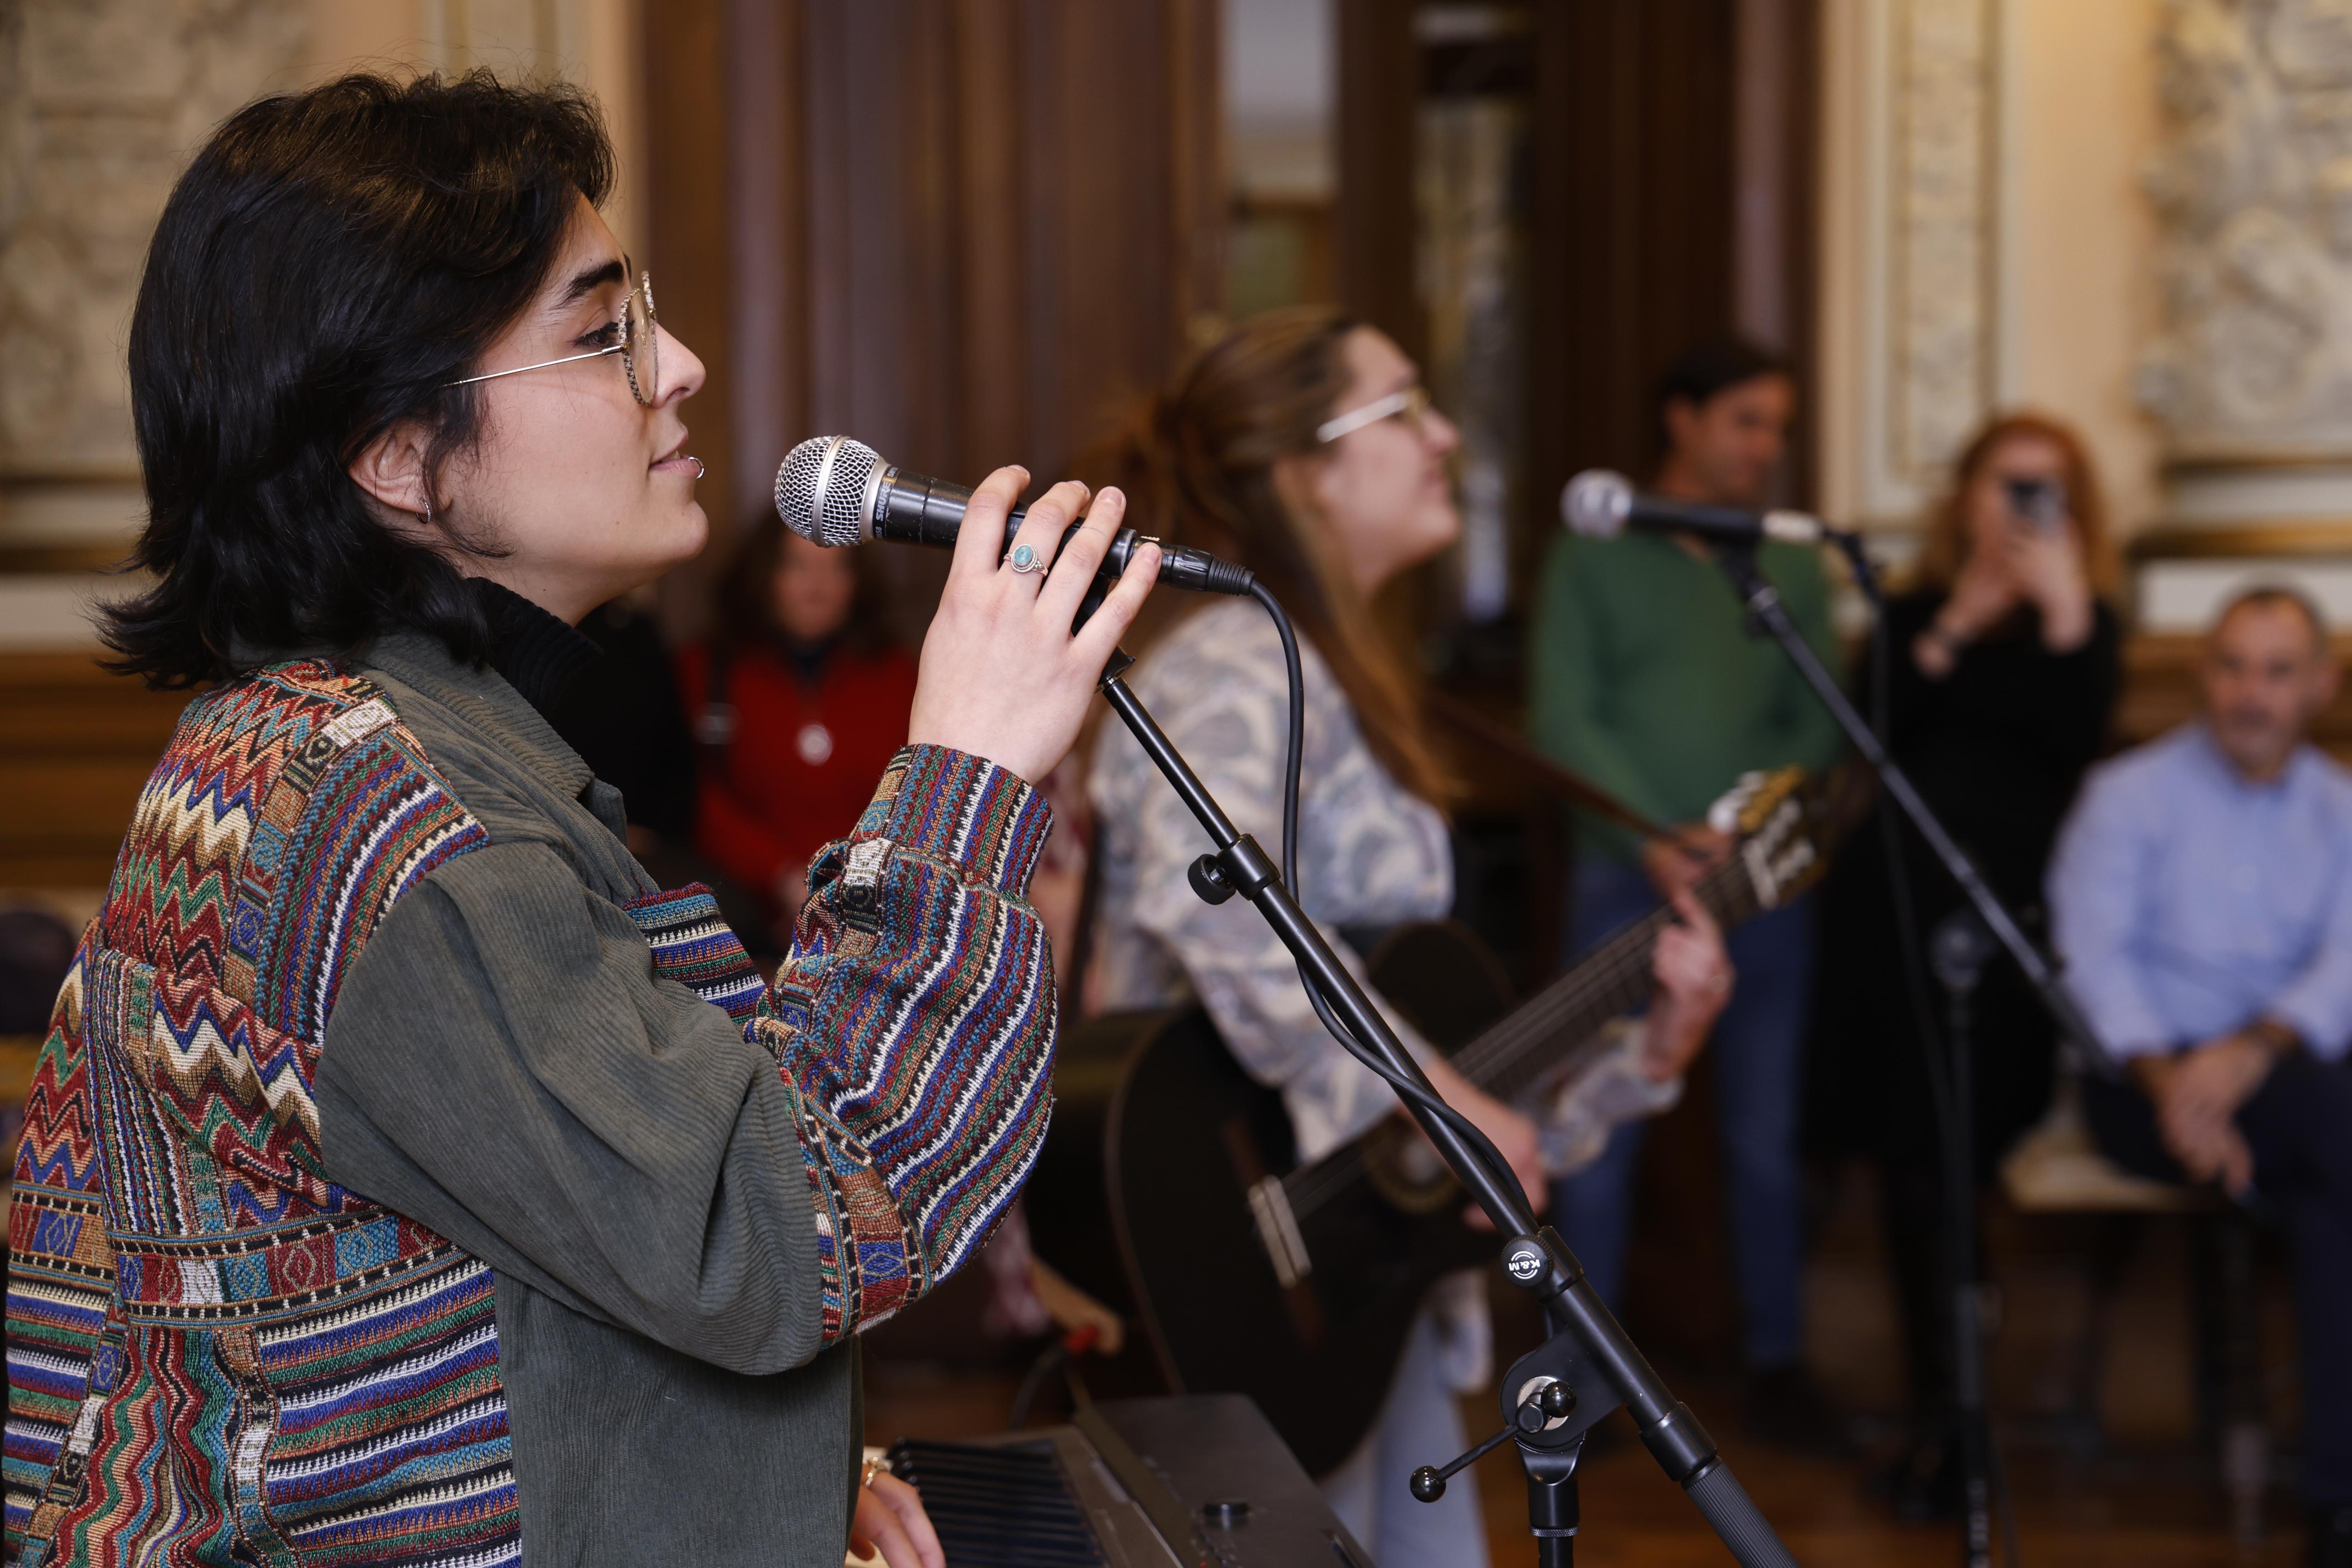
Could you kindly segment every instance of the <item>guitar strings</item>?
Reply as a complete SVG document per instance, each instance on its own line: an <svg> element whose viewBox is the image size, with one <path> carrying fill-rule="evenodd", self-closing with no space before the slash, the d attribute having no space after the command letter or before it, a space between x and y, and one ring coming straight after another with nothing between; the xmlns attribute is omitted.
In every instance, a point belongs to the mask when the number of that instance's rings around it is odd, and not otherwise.
<svg viewBox="0 0 2352 1568"><path fill-rule="evenodd" d="M1527 1010L1526 1019L1509 1019L1471 1043L1453 1060L1465 1076L1504 1099L1511 1099L1528 1086L1504 1079L1512 1065L1530 1051L1548 1044L1562 1019L1589 1004L1587 993L1604 989L1623 998L1620 1010L1644 1000L1650 988L1655 937L1674 918L1670 908L1654 912L1592 956L1608 960L1602 974L1571 998L1563 986L1557 999L1539 995ZM1714 904L1719 921L1727 925L1753 912L1753 901L1738 895L1751 892L1738 866L1727 863L1704 877L1696 890L1703 901Z"/></svg>
<svg viewBox="0 0 2352 1568"><path fill-rule="evenodd" d="M1622 997L1617 1011L1639 1000L1646 990L1651 952L1657 932L1672 919L1671 911L1660 910L1622 930L1580 965L1574 974L1537 997L1523 1009L1465 1048L1452 1060L1466 1077L1507 1100L1516 1094L1495 1081L1512 1062L1553 1037L1562 1018L1590 1007L1596 995ZM1311 1213L1362 1174L1367 1161L1360 1141L1351 1142L1283 1180L1296 1218ZM1726 865L1701 881L1698 890L1703 897L1722 891L1719 884L1735 880L1736 868ZM1731 914L1727 898L1723 914Z"/></svg>
<svg viewBox="0 0 2352 1568"><path fill-rule="evenodd" d="M1573 978L1532 1000L1526 1010L1457 1053L1454 1064L1481 1087L1492 1087L1488 1072L1551 1037L1561 1017L1590 1006L1595 996L1626 996L1638 1000L1638 982L1646 976L1648 949L1665 916L1651 915L1622 931L1580 967ZM1360 1175L1367 1163L1360 1145L1353 1142L1286 1180L1285 1188L1297 1216L1313 1211Z"/></svg>
<svg viewBox="0 0 2352 1568"><path fill-rule="evenodd" d="M1621 931L1566 977L1467 1045L1450 1060L1466 1079L1508 1102L1528 1086L1506 1082L1513 1065L1533 1050L1550 1043L1564 1018L1589 1008L1596 998L1622 997L1615 1010L1623 1011L1646 995L1655 936L1674 918L1670 908L1661 908ZM1303 1219L1363 1175L1367 1163L1360 1138L1281 1179L1295 1218ZM1738 894L1753 892L1736 860L1714 868L1695 889L1704 901L1717 905L1717 918L1727 924L1754 910ZM1574 1066L1572 1055L1557 1066Z"/></svg>
<svg viewBox="0 0 2352 1568"><path fill-rule="evenodd" d="M1585 962L1572 980L1531 1001L1524 1016L1514 1018L1457 1053L1454 1064L1481 1088L1494 1088L1488 1073L1551 1038L1561 1017L1590 1006L1594 996L1638 996L1637 982L1646 975L1648 949L1664 920L1654 915L1627 928ZM1361 1174L1367 1163L1360 1143L1355 1141L1286 1179L1284 1186L1296 1217L1311 1213Z"/></svg>

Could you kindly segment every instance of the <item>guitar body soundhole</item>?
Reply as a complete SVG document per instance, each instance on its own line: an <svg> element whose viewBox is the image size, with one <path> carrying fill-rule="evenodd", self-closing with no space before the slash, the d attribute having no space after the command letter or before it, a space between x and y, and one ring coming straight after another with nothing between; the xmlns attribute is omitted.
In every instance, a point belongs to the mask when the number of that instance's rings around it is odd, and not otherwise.
<svg viewBox="0 0 2352 1568"><path fill-rule="evenodd" d="M1286 1289L1265 1244L1248 1192L1251 1166L1235 1153L1235 1138L1246 1136L1263 1173L1285 1173L1294 1165L1288 1120L1278 1093L1255 1083L1225 1051L1204 1015L1194 1011L1163 1023L1137 1047L1112 1109L1105 1172L1115 1225L1145 1323L1171 1388L1183 1393L1241 1392L1253 1397L1311 1474L1326 1474L1344 1460L1376 1418L1393 1365L1428 1281L1411 1264L1414 1223L1356 1184L1357 1204L1336 1204L1298 1219L1311 1270ZM1327 1260L1349 1291L1335 1298L1322 1275Z"/></svg>
<svg viewBox="0 0 2352 1568"><path fill-rule="evenodd" d="M1460 1185L1430 1145L1402 1121L1391 1121L1372 1131L1364 1140L1367 1180L1388 1205L1410 1216L1425 1217L1444 1210L1458 1210L1466 1200Z"/></svg>

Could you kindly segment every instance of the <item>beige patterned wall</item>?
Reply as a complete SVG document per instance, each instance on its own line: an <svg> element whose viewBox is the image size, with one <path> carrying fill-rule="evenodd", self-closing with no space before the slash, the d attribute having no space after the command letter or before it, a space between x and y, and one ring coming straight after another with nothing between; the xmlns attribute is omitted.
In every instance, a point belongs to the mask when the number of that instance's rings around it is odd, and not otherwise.
<svg viewBox="0 0 2352 1568"><path fill-rule="evenodd" d="M299 0L157 5L142 0L31 0L15 11L6 104L5 162L0 163L0 465L11 477L120 479L136 475L119 351L151 225L191 146L299 52L307 21Z"/></svg>
<svg viewBox="0 0 2352 1568"><path fill-rule="evenodd" d="M2155 71L2158 0L1824 0L1820 426L1823 508L1878 531L1898 550L1943 482L1957 444L1993 408L2026 404L2059 413L2085 433L2123 525L2136 528L2162 510L2156 433L2135 392L2135 369L2154 318L2154 224L2138 180L2158 142Z"/></svg>
<svg viewBox="0 0 2352 1568"><path fill-rule="evenodd" d="M1999 396L1999 146L2001 104L1999 0L1832 0L1826 14L1824 406L1832 432L1825 483L1843 514L1876 520L1905 517L1918 509L1951 450Z"/></svg>
<svg viewBox="0 0 2352 1568"><path fill-rule="evenodd" d="M1999 126L1994 0L1910 0L1889 8L1886 66L1890 88L1887 385L1891 397L1880 455L1880 484L1910 492L1933 482L1937 468L1994 400L1994 246L1997 230L1993 163Z"/></svg>
<svg viewBox="0 0 2352 1568"><path fill-rule="evenodd" d="M172 183L195 146L222 118L253 97L356 68L464 69L479 64L512 75L562 75L588 85L604 104L623 152L624 189L608 214L626 242L635 228L636 95L631 69L632 0L0 0L0 648L87 643L86 600L106 583L89 569L120 557L140 524L141 504L122 350L147 240Z"/></svg>
<svg viewBox="0 0 2352 1568"><path fill-rule="evenodd" d="M0 547L17 559L1 564L54 568L116 554L138 517L137 465L130 431L121 349L150 228L188 152L210 127L300 54L309 19L301 0L26 0L0 11L6 26L0 46ZM59 582L0 579L0 641L52 634L75 590Z"/></svg>
<svg viewBox="0 0 2352 1568"><path fill-rule="evenodd" d="M2158 552L2142 570L2143 603L2201 619L2215 601L2249 578L2294 575L2337 617L2352 620L2352 10L2337 0L2163 0L2156 37L2162 142L2145 168L2145 192L2158 220L2160 319L2140 360L2139 394L2160 425L2167 460L2167 512L2146 543Z"/></svg>

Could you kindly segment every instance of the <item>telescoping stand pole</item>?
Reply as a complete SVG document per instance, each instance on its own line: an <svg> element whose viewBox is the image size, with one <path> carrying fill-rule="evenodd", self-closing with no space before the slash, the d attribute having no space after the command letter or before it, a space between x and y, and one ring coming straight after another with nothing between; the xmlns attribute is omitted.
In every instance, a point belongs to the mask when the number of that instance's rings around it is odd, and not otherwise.
<svg viewBox="0 0 2352 1568"><path fill-rule="evenodd" d="M1557 1231L1538 1225L1523 1192L1506 1169L1497 1173L1447 1122L1401 1092L1406 1108L1506 1239L1502 1260L1509 1277L1540 1299L1552 1338L1513 1365L1503 1381L1504 1434L1517 1444L1529 1475L1531 1521L1545 1568L1569 1564L1576 1522L1573 1470L1586 1432L1621 1403L1631 1412L1645 1447L1687 1494L1744 1568L1794 1568L1794 1561L1726 1465L1694 1415L1676 1401L1605 1306ZM1236 893L1252 903L1300 964L1302 977L1320 993L1374 1070L1416 1082L1435 1099L1425 1077L1283 883L1274 862L1251 837L1241 834L1119 675L1130 661L1116 655L1100 683L1106 699L1207 832L1215 849L1194 867L1194 889L1216 903ZM1443 1491L1443 1477L1427 1470L1415 1478L1415 1495Z"/></svg>
<svg viewBox="0 0 2352 1568"><path fill-rule="evenodd" d="M1944 1156L1952 1234L1948 1239L1955 1317L1955 1401L1963 1499L1962 1560L1967 1568L1983 1568L1990 1560L1990 1482L1998 1461L1984 1399L1983 1340L1974 1253L1974 1190L1969 1152L1973 1134L1965 1093L1971 1076L1966 1025L1967 996L1990 951L1969 952L1964 944L1988 938L2008 953L2085 1065L2113 1079L2120 1071L2103 1048L2051 963L2029 938L1970 860L1949 834L1788 615L1777 591L1759 571L1753 548L1718 547L1716 552L1749 615L1752 627L1778 643L1965 896L1974 916L1970 928L1956 925L1938 956L1948 961L1947 981L1967 980L1955 996L1954 1038L1948 1041L1952 1076L1962 1092ZM1858 571L1869 570L1856 549L1853 553Z"/></svg>
<svg viewBox="0 0 2352 1568"><path fill-rule="evenodd" d="M1946 1031L1950 1081L1951 1120L1959 1135L1947 1138L1944 1157L1947 1187L1948 1266L1954 1342L1954 1416L1961 1469L1962 1563L1965 1568L1990 1568L1993 1528L1990 1487L1994 1454L1987 1395L1980 1291L1976 1247L1975 1176L1973 1166L1973 1001L1985 965L1994 955L1991 937L1974 911L1960 908L1940 922L1929 937L1929 964L1947 996Z"/></svg>

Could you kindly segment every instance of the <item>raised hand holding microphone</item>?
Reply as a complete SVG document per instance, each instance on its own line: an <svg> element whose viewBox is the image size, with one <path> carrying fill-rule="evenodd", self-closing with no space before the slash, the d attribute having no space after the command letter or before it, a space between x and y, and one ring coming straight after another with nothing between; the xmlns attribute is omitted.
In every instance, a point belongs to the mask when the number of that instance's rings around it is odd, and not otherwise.
<svg viewBox="0 0 2352 1568"><path fill-rule="evenodd" d="M1034 783L1043 779L1073 746L1105 664L1151 590L1160 571L1160 549L1148 540L1133 550L1116 585L1075 635L1070 626L1125 517L1125 497L1108 488L1087 507L1088 488L1072 480L1058 484L1028 508L1009 553L1002 555L1004 520L1029 477L1025 469L1000 467L973 493L967 514L982 525L960 531L947 585L922 646L908 742L940 745L984 758ZM1066 530L1084 511L1084 523L1062 543Z"/></svg>
<svg viewBox="0 0 2352 1568"><path fill-rule="evenodd" d="M1027 509L989 509L984 525L971 516L977 494L965 486L910 472L884 460L874 449L851 438L818 436L799 443L778 468L774 490L776 509L792 531L828 549L881 540L955 549L967 532L967 518L987 528L1007 557L1015 549ZM1248 571L1194 548L1161 547L1159 578L1173 586L1222 594L1247 595L1254 580ZM1097 565L1100 576L1115 577L1123 572L1133 551L1147 541L1131 530L1115 529L1108 553ZM1066 535L1077 526L1066 518Z"/></svg>

